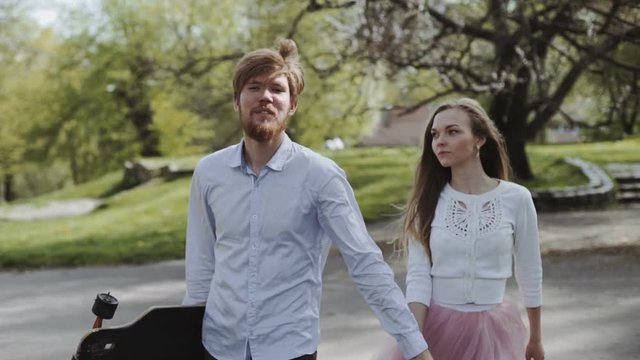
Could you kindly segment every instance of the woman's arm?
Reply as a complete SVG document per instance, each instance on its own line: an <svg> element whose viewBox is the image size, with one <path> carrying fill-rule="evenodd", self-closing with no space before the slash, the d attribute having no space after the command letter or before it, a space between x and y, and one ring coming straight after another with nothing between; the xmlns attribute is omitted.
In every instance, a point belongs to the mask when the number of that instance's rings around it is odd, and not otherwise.
<svg viewBox="0 0 640 360"><path fill-rule="evenodd" d="M532 359L537 360L544 360L544 351L542 343L541 328L541 307L535 307L533 308L527 308L527 313L529 321L530 327L530 333L529 342L526 349L526 354L525 359L528 360Z"/></svg>
<svg viewBox="0 0 640 360"><path fill-rule="evenodd" d="M424 322L424 317L431 301L432 286L431 275L431 263L422 244L413 239L408 239L408 257L406 281L406 298L410 308L417 320L421 330Z"/></svg>
<svg viewBox="0 0 640 360"><path fill-rule="evenodd" d="M408 304L410 309L410 310L416 319L417 322L420 330L424 329L424 325L425 319L428 313L428 307L425 305L421 303L417 302L412 302Z"/></svg>

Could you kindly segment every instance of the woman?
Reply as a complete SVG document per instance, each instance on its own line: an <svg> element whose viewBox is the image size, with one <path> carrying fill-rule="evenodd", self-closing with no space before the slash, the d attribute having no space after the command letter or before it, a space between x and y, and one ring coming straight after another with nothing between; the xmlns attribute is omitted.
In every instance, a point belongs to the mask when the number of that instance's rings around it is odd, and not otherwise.
<svg viewBox="0 0 640 360"><path fill-rule="evenodd" d="M537 217L530 193L524 187L508 181L509 166L503 138L477 101L470 99L460 99L444 104L436 109L427 126L422 157L417 169L413 194L409 201L404 224L405 236L408 240L407 301L423 332L435 360L498 360L529 359L542 360L544 356L541 335L542 272L537 227ZM514 261L516 279L526 306L530 327L529 337L515 305L503 299L507 278L511 277ZM401 358L396 351L395 358Z"/></svg>

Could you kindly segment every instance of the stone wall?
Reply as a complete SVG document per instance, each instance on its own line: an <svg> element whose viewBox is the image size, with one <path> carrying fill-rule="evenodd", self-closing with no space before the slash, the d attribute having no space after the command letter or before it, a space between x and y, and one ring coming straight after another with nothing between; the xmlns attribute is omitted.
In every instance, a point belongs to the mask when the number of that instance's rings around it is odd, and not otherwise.
<svg viewBox="0 0 640 360"><path fill-rule="evenodd" d="M124 165L124 175L122 184L124 188L130 188L146 182L154 178L163 178L167 180L171 180L182 177L190 176L194 173L192 168L182 168L177 165L172 163L147 161L141 160L137 160L135 161L126 161Z"/></svg>
<svg viewBox="0 0 640 360"><path fill-rule="evenodd" d="M577 158L565 158L565 161L571 165L578 166L589 180L588 184L584 185L568 187L556 189L534 190L531 191L537 211L557 211L583 209L603 208L613 203L615 199L614 184L612 180L603 169L593 163Z"/></svg>

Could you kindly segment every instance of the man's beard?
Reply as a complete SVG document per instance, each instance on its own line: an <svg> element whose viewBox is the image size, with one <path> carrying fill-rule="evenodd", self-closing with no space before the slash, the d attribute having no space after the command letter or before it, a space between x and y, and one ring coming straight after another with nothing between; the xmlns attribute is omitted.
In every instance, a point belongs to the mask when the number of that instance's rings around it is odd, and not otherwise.
<svg viewBox="0 0 640 360"><path fill-rule="evenodd" d="M273 139L280 135L287 127L287 118L280 120L280 119L258 122L254 122L250 117L247 122L242 120L242 114L240 114L242 130L249 137L258 142L265 142Z"/></svg>

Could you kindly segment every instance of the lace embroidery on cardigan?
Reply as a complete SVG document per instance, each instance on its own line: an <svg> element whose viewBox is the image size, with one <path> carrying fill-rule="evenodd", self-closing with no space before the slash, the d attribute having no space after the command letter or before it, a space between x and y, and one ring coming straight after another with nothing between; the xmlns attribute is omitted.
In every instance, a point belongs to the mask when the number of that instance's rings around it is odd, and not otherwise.
<svg viewBox="0 0 640 360"><path fill-rule="evenodd" d="M471 225L473 210L464 201L452 198L449 198L447 206L447 213L445 216L445 228L458 237L465 239L471 236ZM483 203L478 214L478 227L476 232L478 237L483 236L495 231L502 220L502 213L499 198L494 198Z"/></svg>

